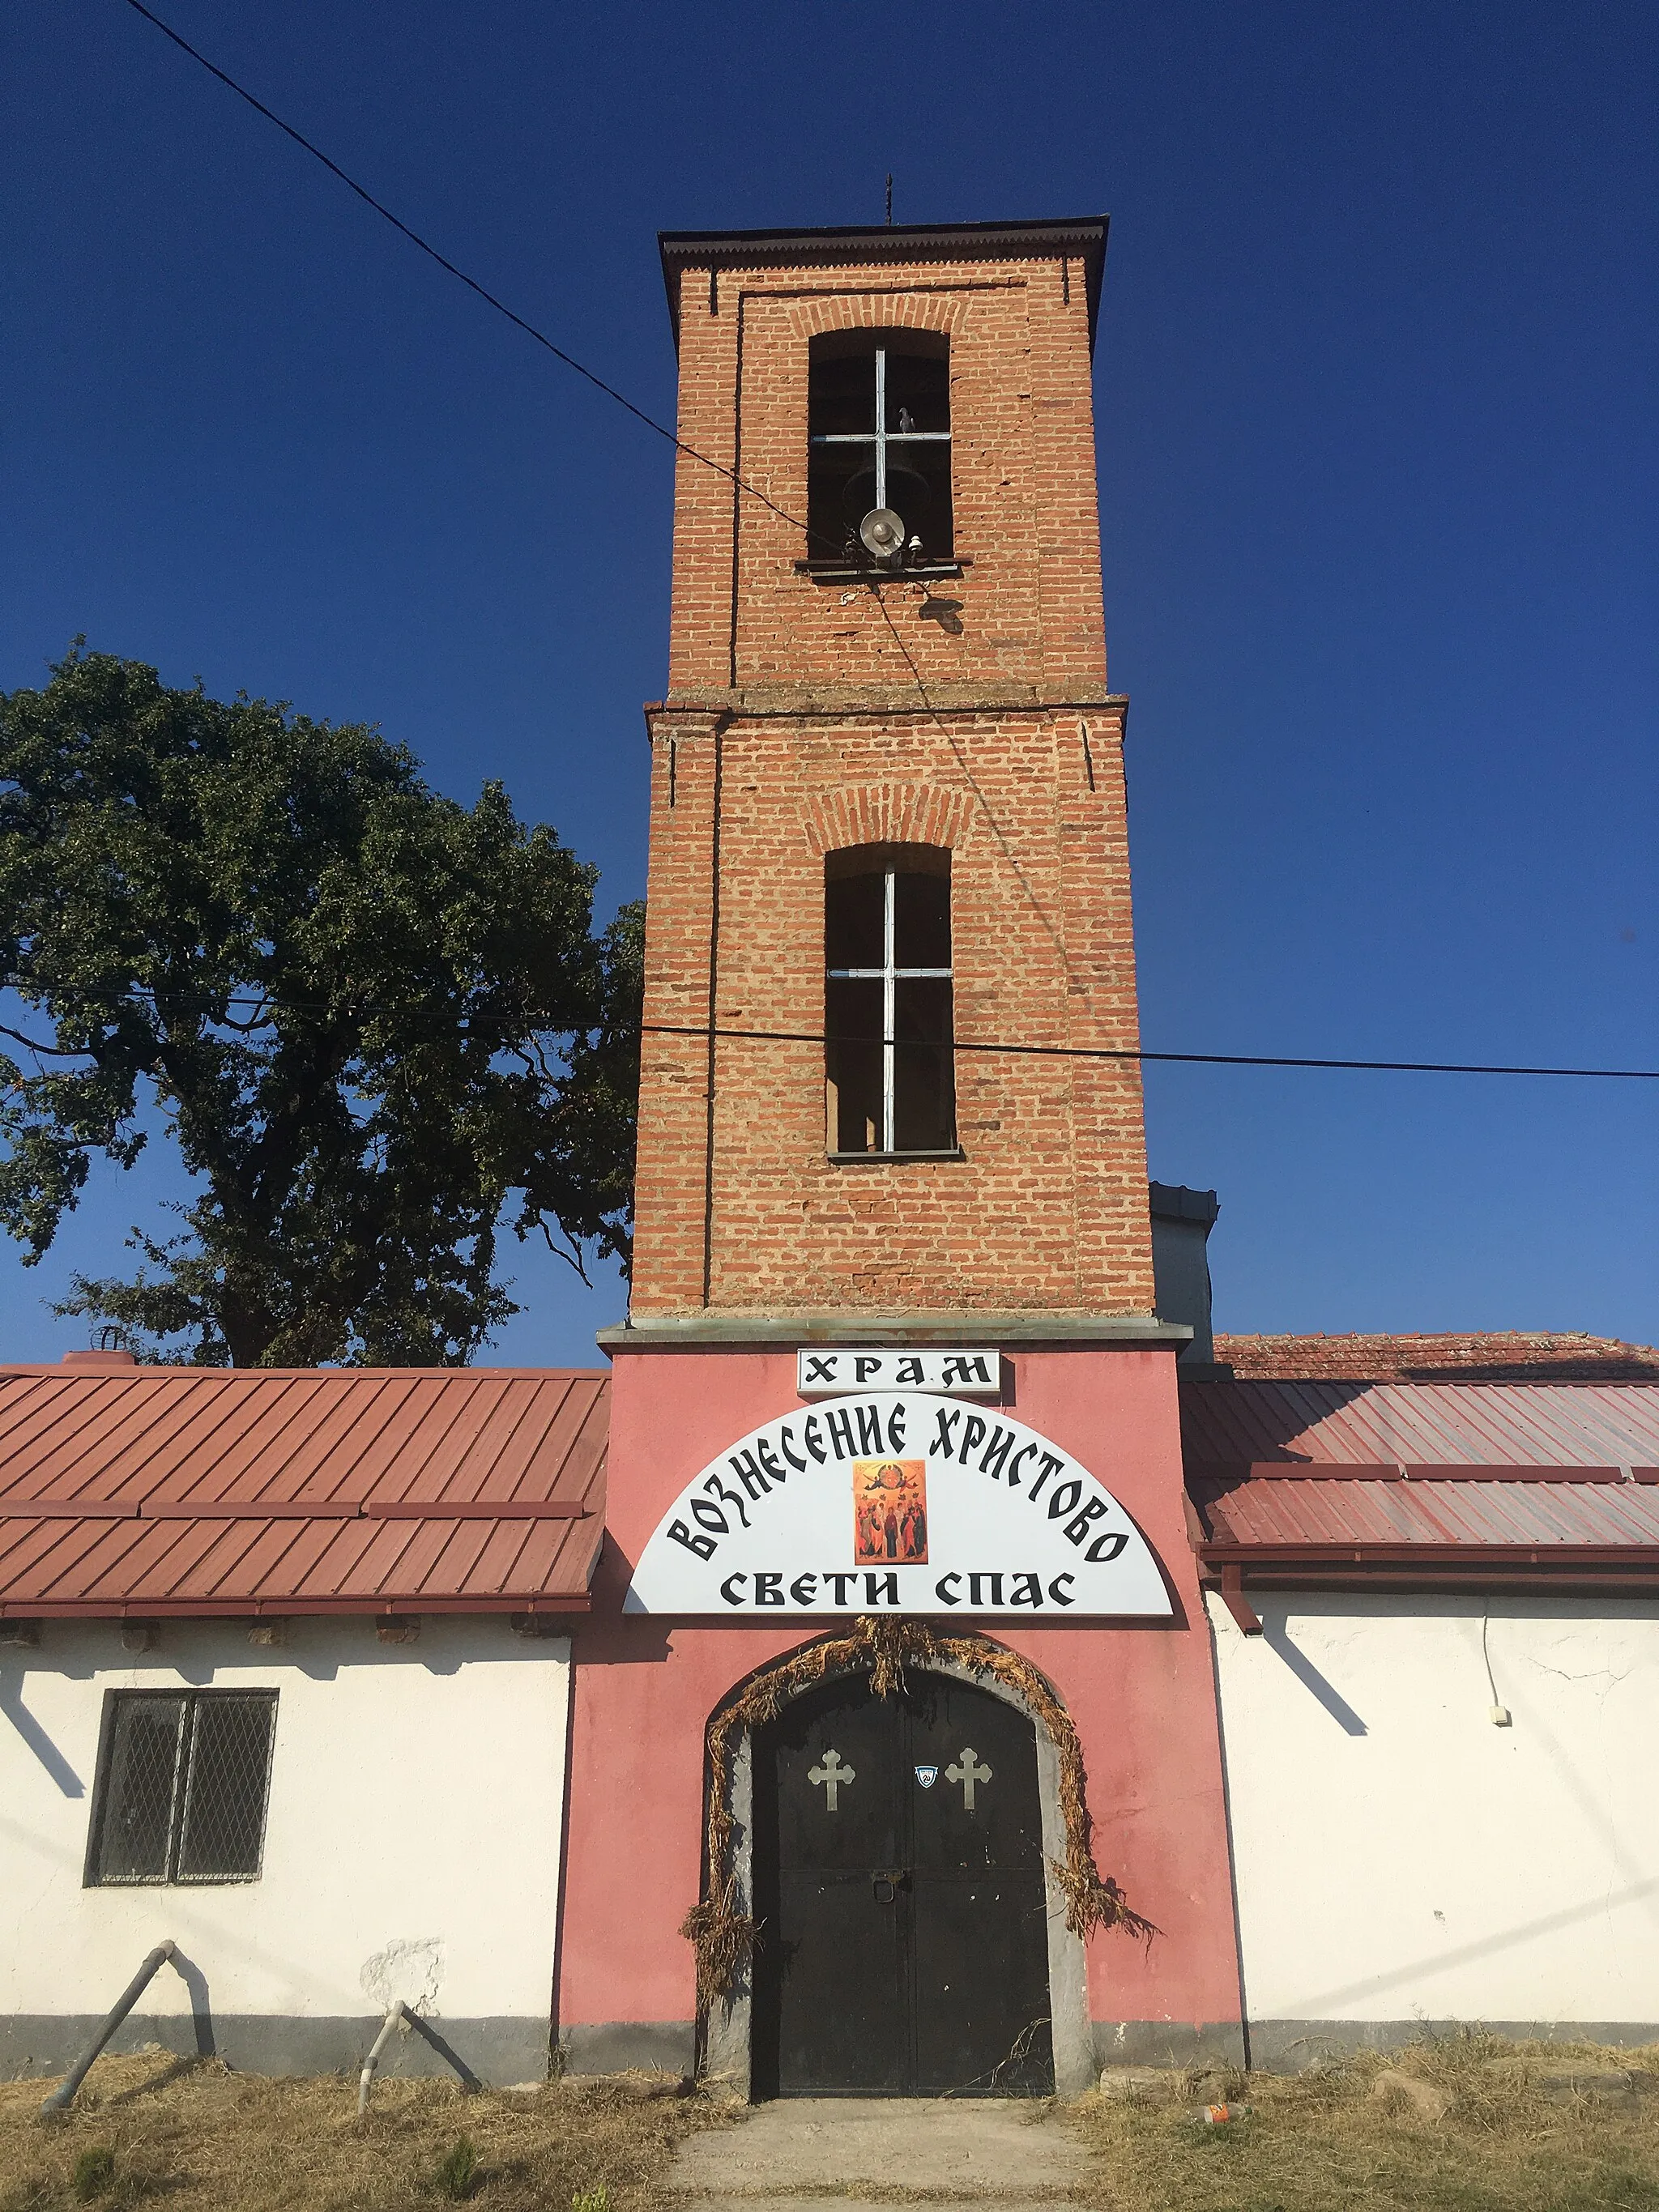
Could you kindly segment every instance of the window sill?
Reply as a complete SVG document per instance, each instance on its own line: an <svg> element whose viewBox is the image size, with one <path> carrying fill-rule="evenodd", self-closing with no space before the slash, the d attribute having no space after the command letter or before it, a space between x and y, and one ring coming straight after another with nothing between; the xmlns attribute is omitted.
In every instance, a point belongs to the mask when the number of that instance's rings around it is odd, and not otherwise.
<svg viewBox="0 0 1659 2212"><path fill-rule="evenodd" d="M874 1167L895 1164L925 1163L963 1163L968 1157L960 1146L933 1150L857 1152L830 1152L824 1156L831 1165Z"/></svg>
<svg viewBox="0 0 1659 2212"><path fill-rule="evenodd" d="M908 580L939 580L961 576L974 562L966 556L939 561L923 561L896 569L883 569L872 564L853 565L842 561L830 562L795 561L794 572L814 582L829 585L858 582L902 581Z"/></svg>
<svg viewBox="0 0 1659 2212"><path fill-rule="evenodd" d="M205 1875L191 1876L138 1875L93 1878L83 1881L83 1889L183 1889L252 1884L260 1881L263 1874L241 1874Z"/></svg>

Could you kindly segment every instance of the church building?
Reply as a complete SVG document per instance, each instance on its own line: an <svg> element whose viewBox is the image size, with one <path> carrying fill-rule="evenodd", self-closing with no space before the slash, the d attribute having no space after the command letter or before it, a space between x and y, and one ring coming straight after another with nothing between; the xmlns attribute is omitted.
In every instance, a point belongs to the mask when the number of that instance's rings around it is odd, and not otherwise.
<svg viewBox="0 0 1659 2212"><path fill-rule="evenodd" d="M385 2065L496 2081L665 2068L744 2094L1075 2094L1115 2063L1284 2066L1465 2019L1528 2033L1658 2039L1659 1874L1649 1717L1659 1685L1659 1354L1582 1337L1212 1338L1207 1254L1215 1194L1147 1182L1124 772L1127 700L1108 686L1091 392L1107 224L1097 220L664 236L680 383L672 620L665 695L653 704L645 1020L632 1295L594 1370L294 1372L143 1368L119 1352L0 1367L0 2051L10 2072L61 2071L152 1947L177 1948L120 2033L277 2072L358 2066L392 2003L409 2008Z"/></svg>

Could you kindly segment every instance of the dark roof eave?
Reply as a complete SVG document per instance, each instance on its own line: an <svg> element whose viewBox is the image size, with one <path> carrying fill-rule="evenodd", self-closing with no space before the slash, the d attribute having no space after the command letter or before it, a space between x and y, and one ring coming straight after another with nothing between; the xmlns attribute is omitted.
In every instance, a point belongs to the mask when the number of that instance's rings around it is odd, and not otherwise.
<svg viewBox="0 0 1659 2212"><path fill-rule="evenodd" d="M83 1598L47 1599L0 1594L0 1621L52 1617L99 1619L196 1617L250 1620L311 1614L346 1614L367 1617L390 1614L567 1610L587 1612L592 1602L589 1589L543 1589L453 1594L349 1592L325 1597L294 1595L268 1589L259 1593L216 1592L211 1598L189 1599L146 1595L141 1592Z"/></svg>
<svg viewBox="0 0 1659 2212"><path fill-rule="evenodd" d="M1659 1600L1659 1564L1620 1568L1497 1566L1470 1562L1433 1569L1419 1565L1356 1566L1271 1565L1241 1571L1233 1595L1261 1597L1269 1592L1303 1594L1310 1597L1346 1593L1421 1597L1431 1595L1482 1597L1528 1594L1598 1600ZM1205 1588L1220 1589L1218 1575L1203 1577Z"/></svg>
<svg viewBox="0 0 1659 2212"><path fill-rule="evenodd" d="M1659 1544L1595 1545L1523 1541L1498 1543L1334 1541L1297 1543L1204 1540L1195 1547L1206 1568L1238 1565L1247 1571L1332 1567L1462 1571L1475 1567L1534 1569L1552 1573L1589 1570L1632 1570L1659 1577Z"/></svg>
<svg viewBox="0 0 1659 2212"><path fill-rule="evenodd" d="M87 1601L0 1601L0 1620L149 1620L191 1619L249 1621L330 1615L365 1619L433 1617L446 1615L532 1613L538 1617L589 1613L593 1608L590 1593L541 1592L514 1595L500 1593L477 1597L437 1597L418 1594L389 1597L358 1595L330 1599L230 1598L222 1596L198 1601L145 1599Z"/></svg>
<svg viewBox="0 0 1659 2212"><path fill-rule="evenodd" d="M787 265L792 263L887 259L981 258L1075 252L1084 264L1091 348L1094 345L1109 217L1100 216L970 223L854 226L712 232L660 232L659 244L675 346L678 347L680 277L687 269Z"/></svg>

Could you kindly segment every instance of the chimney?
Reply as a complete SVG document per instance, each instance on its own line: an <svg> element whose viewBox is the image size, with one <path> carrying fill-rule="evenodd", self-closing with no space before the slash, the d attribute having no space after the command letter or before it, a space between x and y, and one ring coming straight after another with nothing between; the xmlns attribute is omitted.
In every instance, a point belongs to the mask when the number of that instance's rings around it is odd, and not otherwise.
<svg viewBox="0 0 1659 2212"><path fill-rule="evenodd" d="M136 1355L130 1349L75 1349L63 1354L61 1364L84 1371L112 1371L130 1370L137 1364Z"/></svg>
<svg viewBox="0 0 1659 2212"><path fill-rule="evenodd" d="M1216 1192L1152 1182L1149 1187L1156 1313L1159 1319L1188 1325L1194 1330L1193 1340L1179 1358L1178 1372L1183 1379L1231 1379L1231 1370L1215 1364L1212 1326L1212 1287L1206 1253L1207 1237L1219 1212Z"/></svg>

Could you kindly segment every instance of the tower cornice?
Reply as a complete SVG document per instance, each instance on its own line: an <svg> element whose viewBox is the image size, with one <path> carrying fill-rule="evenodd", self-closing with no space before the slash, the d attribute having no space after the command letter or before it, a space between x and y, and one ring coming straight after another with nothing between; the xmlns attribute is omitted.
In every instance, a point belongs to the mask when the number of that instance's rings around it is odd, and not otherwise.
<svg viewBox="0 0 1659 2212"><path fill-rule="evenodd" d="M843 264L866 266L886 261L904 262L1075 258L1081 264L1085 278L1091 350L1094 342L1109 217L1101 216L971 223L842 227L658 234L675 345L679 339L681 285L687 271Z"/></svg>

